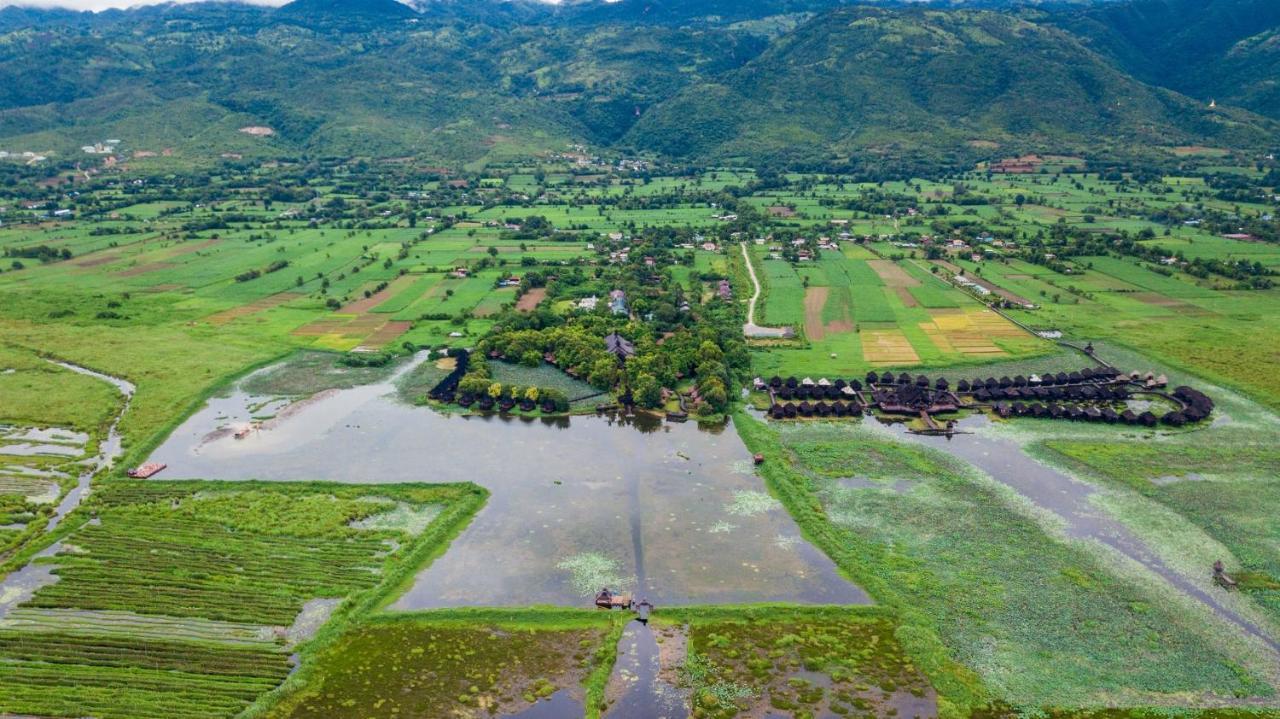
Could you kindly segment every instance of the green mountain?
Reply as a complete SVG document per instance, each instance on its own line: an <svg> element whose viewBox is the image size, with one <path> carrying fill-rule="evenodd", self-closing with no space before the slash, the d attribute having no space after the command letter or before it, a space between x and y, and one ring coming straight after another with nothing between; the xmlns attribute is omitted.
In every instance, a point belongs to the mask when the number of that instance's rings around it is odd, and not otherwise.
<svg viewBox="0 0 1280 719"><path fill-rule="evenodd" d="M1156 85L1173 86L1144 59L1156 50L1135 47L1121 18L1092 8L985 10L865 6L827 8L824 0L772 0L759 4L630 0L550 6L524 0L428 0L413 7L391 0L297 0L278 9L227 3L155 6L100 14L8 8L0 10L0 148L80 159L80 146L116 137L128 153L172 153L205 161L222 155L419 157L435 163L458 164L561 149L573 142L662 154L679 159L822 164L854 157L970 160L972 155L1036 149L1096 152L1121 147L1198 143L1256 146L1275 141L1276 123L1230 107L1230 98L1256 108L1275 102L1276 30L1221 44L1206 69L1236 78L1216 109Z"/></svg>
<svg viewBox="0 0 1280 719"><path fill-rule="evenodd" d="M1142 80L1191 95L1206 102L1212 99L1221 104L1233 104L1279 119L1280 112L1280 3L1273 0L1136 0L1132 2L1055 12L1049 20L1082 38L1086 44Z"/></svg>
<svg viewBox="0 0 1280 719"><path fill-rule="evenodd" d="M676 155L709 158L741 156L816 161L829 152L846 155L867 147L887 152L921 146L959 146L968 141L1014 143L1023 148L1086 147L1112 143L1167 144L1207 139L1230 144L1265 143L1275 126L1242 112L1211 109L1177 94L1143 84L1114 67L1065 32L997 12L858 8L827 12L781 38L755 60L710 82L692 86L644 117L625 139L631 144Z"/></svg>

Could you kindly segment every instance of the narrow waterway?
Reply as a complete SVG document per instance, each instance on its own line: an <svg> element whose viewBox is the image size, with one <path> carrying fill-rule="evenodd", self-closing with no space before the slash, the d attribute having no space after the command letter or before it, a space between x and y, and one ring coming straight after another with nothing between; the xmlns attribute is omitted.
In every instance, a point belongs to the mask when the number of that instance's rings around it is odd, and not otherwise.
<svg viewBox="0 0 1280 719"><path fill-rule="evenodd" d="M46 360L74 372L99 379L114 385L124 398L122 406L111 422L107 435L100 444L97 455L89 461L77 478L77 484L62 498L45 527L46 532L55 529L69 513L79 506L90 490L92 478L101 470L108 468L121 455L122 441L117 427L129 407L136 388L131 382L63 361ZM57 580L51 566L32 562L0 579L0 619L4 618L12 609L33 596L38 589ZM53 556L60 550L61 544L57 543L37 553L36 558Z"/></svg>
<svg viewBox="0 0 1280 719"><path fill-rule="evenodd" d="M92 478L101 470L110 468L122 452L122 438L118 431L119 424L130 405L136 389L135 385L123 379L104 374L72 363L56 360L47 360L65 369L101 380L114 386L120 393L125 401L109 426L107 435L99 445L98 453L78 477L76 486L62 499L46 527L46 531L51 531L60 524L64 517L78 506L90 490Z"/></svg>
<svg viewBox="0 0 1280 719"><path fill-rule="evenodd" d="M688 715L688 698L686 693L662 678L662 652L655 629L639 620L634 620L625 627L617 647L616 661L606 693L609 705L603 716L607 719L686 719ZM680 629L668 628L664 641L676 644L681 654L685 648L685 640Z"/></svg>
<svg viewBox="0 0 1280 719"><path fill-rule="evenodd" d="M991 422L986 416L976 415L960 420L958 429L969 432L948 437L911 434L902 423L889 425L896 434L908 440L933 447L974 465L1001 483L1013 489L1039 507L1048 510L1064 520L1070 537L1096 541L1145 567L1180 592L1205 605L1217 615L1262 642L1280 656L1280 643L1256 625L1226 606L1211 594L1170 567L1154 553L1146 543L1123 524L1096 508L1088 499L1096 490L1089 484L1073 478L1028 456L1019 444L983 431Z"/></svg>

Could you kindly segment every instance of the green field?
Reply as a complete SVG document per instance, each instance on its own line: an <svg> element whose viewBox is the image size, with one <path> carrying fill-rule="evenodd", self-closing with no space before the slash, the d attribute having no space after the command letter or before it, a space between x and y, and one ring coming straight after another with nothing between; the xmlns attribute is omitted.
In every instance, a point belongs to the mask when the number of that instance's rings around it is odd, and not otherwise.
<svg viewBox="0 0 1280 719"><path fill-rule="evenodd" d="M630 615L541 605L400 612L387 609L478 514L488 495L476 485L130 481L123 477L205 404L258 368L289 359L237 386L256 395L288 398L306 412L314 397L386 382L416 349L475 349L470 399L532 386L564 393L571 419L513 409L506 418L571 433L601 407L632 398L655 418L609 419L620 431L673 432L663 413L701 420L735 473L756 486L745 498L785 509L808 541L875 602L871 607L776 605L662 606L653 614L660 676L701 719L770 716L1105 717L1263 717L1275 712L1280 684L1273 653L1226 614L1280 637L1277 490L1280 318L1275 183L1238 154L1177 155L1177 164L1102 174L1079 158L1046 156L1038 173L1001 175L979 168L932 180L722 168L677 170L645 157L642 171L617 170L622 157L583 161L574 153L509 154L531 139L511 137L460 174L329 158L269 167L229 163L195 181L175 158L151 158L172 177L126 168L36 190L37 170L20 170L0 207L46 196L77 208L70 220L5 211L0 234L0 570L38 577L32 593L0 592L0 715L20 717L483 717L540 709L602 717L627 693ZM966 436L930 447L874 420L768 422L746 406L767 407L765 392L744 393L753 377L861 378L871 369L956 379L1078 370L1100 360L1202 389L1216 402L1212 420L1183 429L954 414ZM456 358L435 354L397 381L405 411L479 413L425 395L452 371ZM45 530L119 415L123 454L64 519ZM743 245L762 284L756 323L795 329L795 337L743 338L750 286ZM659 553L726 526L670 522L661 539L632 537L637 547ZM659 456L676 481L700 484L698 464L683 447ZM68 361L136 384L130 404L109 384L52 364ZM580 465L563 479L612 492L613 475ZM1214 587L1208 569L1221 558L1239 582L1239 593ZM1114 532L1093 534L1071 524L1079 514ZM1016 478L983 463L1005 452ZM744 537L781 551L793 537ZM990 453L963 454L966 441L992 442ZM1161 571L1121 550L1138 544ZM618 536L636 531L617 510ZM1071 347L1093 342L1098 360ZM1080 499L1075 516L1054 504Z"/></svg>

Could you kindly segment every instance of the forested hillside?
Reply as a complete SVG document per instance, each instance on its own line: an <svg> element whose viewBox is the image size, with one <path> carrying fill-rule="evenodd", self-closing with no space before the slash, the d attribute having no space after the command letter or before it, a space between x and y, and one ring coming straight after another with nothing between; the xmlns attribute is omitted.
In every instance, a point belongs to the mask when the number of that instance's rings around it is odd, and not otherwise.
<svg viewBox="0 0 1280 719"><path fill-rule="evenodd" d="M680 160L840 164L852 158L927 157L930 162L968 162L997 146L1006 151L1143 152L1156 145L1205 144L1263 148L1277 137L1277 113L1278 10L1259 0L1215 0L1200 29L1175 30L1176 0L1150 0L1107 6L1022 6L996 10L882 5L832 8L826 0L774 0L763 4L625 2L551 7L535 3L440 0L413 7L388 0L300 0L278 9L221 3L153 7L96 14L9 8L0 11L0 148L75 158L82 146L117 138L127 153L167 153L202 161L227 156L417 156L449 165L564 148L569 143L663 155ZM1167 62L1179 53L1193 53L1195 62Z"/></svg>

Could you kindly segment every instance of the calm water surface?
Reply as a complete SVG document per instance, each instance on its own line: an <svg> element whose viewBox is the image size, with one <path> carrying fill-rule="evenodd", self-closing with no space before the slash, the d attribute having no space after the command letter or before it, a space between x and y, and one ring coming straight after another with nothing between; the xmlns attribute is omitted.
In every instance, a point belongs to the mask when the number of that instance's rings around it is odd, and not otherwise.
<svg viewBox="0 0 1280 719"><path fill-rule="evenodd" d="M732 428L709 432L694 426L590 416L556 420L448 416L395 401L393 379L383 383L327 392L289 406L241 440L234 437L266 399L239 392L212 401L177 430L149 459L169 464L163 478L318 480L354 483L475 481L493 494L472 523L395 604L400 610L460 606L588 605L599 584L628 589L659 604L783 601L818 603L865 603L866 595L839 575L832 562L800 537L798 529L782 506L769 499L751 464L751 456Z"/></svg>

